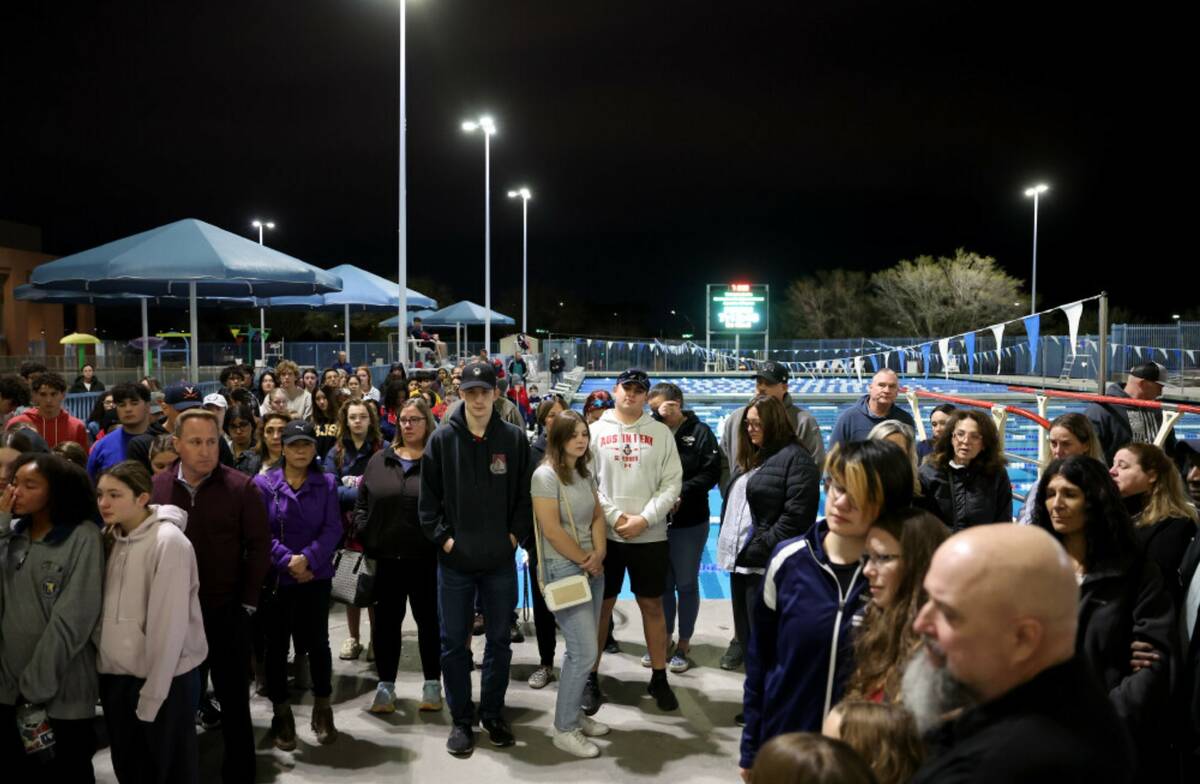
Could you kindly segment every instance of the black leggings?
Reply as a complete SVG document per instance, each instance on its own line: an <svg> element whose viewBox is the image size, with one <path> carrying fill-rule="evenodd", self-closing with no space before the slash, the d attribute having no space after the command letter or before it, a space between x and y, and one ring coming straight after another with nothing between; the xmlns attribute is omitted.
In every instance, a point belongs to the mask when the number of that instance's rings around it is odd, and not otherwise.
<svg viewBox="0 0 1200 784"><path fill-rule="evenodd" d="M743 647L744 651L748 649L757 595L763 580L763 575L731 573L731 593L736 637Z"/></svg>
<svg viewBox="0 0 1200 784"><path fill-rule="evenodd" d="M267 693L272 702L277 704L289 701L286 670L289 642L292 635L301 642L308 653L314 697L326 698L331 695L332 661L328 631L331 585L331 580L313 580L306 583L280 586L265 611L267 615L264 619L267 632L266 659Z"/></svg>
<svg viewBox="0 0 1200 784"><path fill-rule="evenodd" d="M438 681L441 677L440 650L440 635L437 604L437 562L435 554L423 559L377 559L375 579L375 622L372 628L372 638L375 648L375 661L380 682L395 682L398 669L402 643L402 626L406 613L406 601L411 604L414 618L418 628L418 647L425 680Z"/></svg>

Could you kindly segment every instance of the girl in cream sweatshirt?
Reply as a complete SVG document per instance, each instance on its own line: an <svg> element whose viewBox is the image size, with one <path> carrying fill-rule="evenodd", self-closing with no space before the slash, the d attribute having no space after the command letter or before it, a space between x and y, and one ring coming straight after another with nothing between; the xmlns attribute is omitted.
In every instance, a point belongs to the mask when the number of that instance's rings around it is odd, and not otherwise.
<svg viewBox="0 0 1200 784"><path fill-rule="evenodd" d="M188 513L173 505L149 505L152 478L140 463L125 460L103 473L98 481L98 506L112 540L107 564L102 614L97 639L101 699L111 742L113 767L120 781L148 781L195 782L198 778L198 753L193 716L200 682L196 670L208 653L198 596L198 573L192 546L184 532Z"/></svg>

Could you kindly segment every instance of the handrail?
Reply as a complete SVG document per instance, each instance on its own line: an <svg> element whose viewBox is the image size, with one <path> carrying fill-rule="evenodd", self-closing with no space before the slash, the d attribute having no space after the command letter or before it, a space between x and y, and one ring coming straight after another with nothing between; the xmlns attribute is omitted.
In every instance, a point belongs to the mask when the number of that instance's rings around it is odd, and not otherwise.
<svg viewBox="0 0 1200 784"><path fill-rule="evenodd" d="M998 404L987 401L944 394L921 389L911 390L919 397L926 397L967 406L984 408L990 410L996 408ZM1045 429L1049 428L1050 424L1048 420L1031 411L1015 406L1005 405L1000 408L1009 413L1015 414L1035 422ZM1027 391L1034 392L1034 390L1020 389L1009 387L1014 391ZM901 388L901 392L907 393L909 388Z"/></svg>
<svg viewBox="0 0 1200 784"><path fill-rule="evenodd" d="M1130 398L1046 389L1039 390L1030 387L1008 386L1009 391L1034 394L1050 397L1076 400L1087 402L1104 403L1125 406L1167 411L1178 411L1182 413L1200 414L1200 406L1184 404L1168 403L1156 400L1142 400Z"/></svg>

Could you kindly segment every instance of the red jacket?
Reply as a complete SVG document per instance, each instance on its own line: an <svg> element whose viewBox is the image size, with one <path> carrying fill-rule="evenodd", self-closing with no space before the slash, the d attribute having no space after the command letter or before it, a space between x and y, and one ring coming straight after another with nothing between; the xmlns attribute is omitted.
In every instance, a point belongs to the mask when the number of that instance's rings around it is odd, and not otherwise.
<svg viewBox="0 0 1200 784"><path fill-rule="evenodd" d="M17 422L27 422L33 425L51 449L60 443L67 441L74 441L83 447L85 451L90 451L90 446L87 430L83 422L69 414L64 408L56 418L48 420L42 417L36 408L31 408L22 414L12 418L8 423L8 427Z"/></svg>

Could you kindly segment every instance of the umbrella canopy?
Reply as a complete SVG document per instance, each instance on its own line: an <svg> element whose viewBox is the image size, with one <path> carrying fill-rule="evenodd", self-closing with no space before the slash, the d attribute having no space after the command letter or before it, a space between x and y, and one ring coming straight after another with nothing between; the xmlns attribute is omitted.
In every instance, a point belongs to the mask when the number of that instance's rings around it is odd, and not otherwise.
<svg viewBox="0 0 1200 784"><path fill-rule="evenodd" d="M101 343L99 339L93 335L82 333L71 333L60 339L60 345L97 345Z"/></svg>
<svg viewBox="0 0 1200 784"><path fill-rule="evenodd" d="M33 271L30 281L35 287L106 293L131 293L153 295L189 295L189 284L194 284L197 296L268 296L322 293L342 289L341 281L337 276L258 243L195 219L185 219L43 264Z"/></svg>
<svg viewBox="0 0 1200 784"><path fill-rule="evenodd" d="M156 306L179 305L188 303L188 296L152 296L141 294L126 293L102 294L84 291L41 289L29 284L14 287L14 296L16 300L45 304L75 304L109 306L120 305L136 305L140 302L147 302ZM205 297L197 303L202 307L206 306L221 307L257 307L265 301L254 297Z"/></svg>
<svg viewBox="0 0 1200 784"><path fill-rule="evenodd" d="M187 293L189 301L191 335L198 335L197 297L300 295L341 290L342 282L337 276L255 242L194 219L185 219L40 265L32 273L30 283L40 288L108 293L131 293L155 296ZM191 352L191 381L199 381L198 349ZM147 330L143 302L143 333ZM149 353L144 361L148 371Z"/></svg>
<svg viewBox="0 0 1200 784"><path fill-rule="evenodd" d="M437 311L431 309L408 311L406 322L410 325L415 318L420 318L426 323L432 324L433 322L429 321L429 317ZM379 327L390 328L395 328L399 322L398 314L379 323Z"/></svg>
<svg viewBox="0 0 1200 784"><path fill-rule="evenodd" d="M287 296L271 297L266 304L270 307L289 307L318 308L350 306L351 310L386 309L396 309L399 305L399 288L396 283L350 264L333 267L328 271L342 280L342 291L306 296ZM408 307L437 308L437 301L412 289L406 289Z"/></svg>
<svg viewBox="0 0 1200 784"><path fill-rule="evenodd" d="M457 324L464 325L484 325L488 311L483 307L475 303L464 300L421 317L426 324L448 326ZM511 325L515 324L515 319L491 310L491 323ZM398 326L398 316L382 321L380 326L394 328Z"/></svg>

